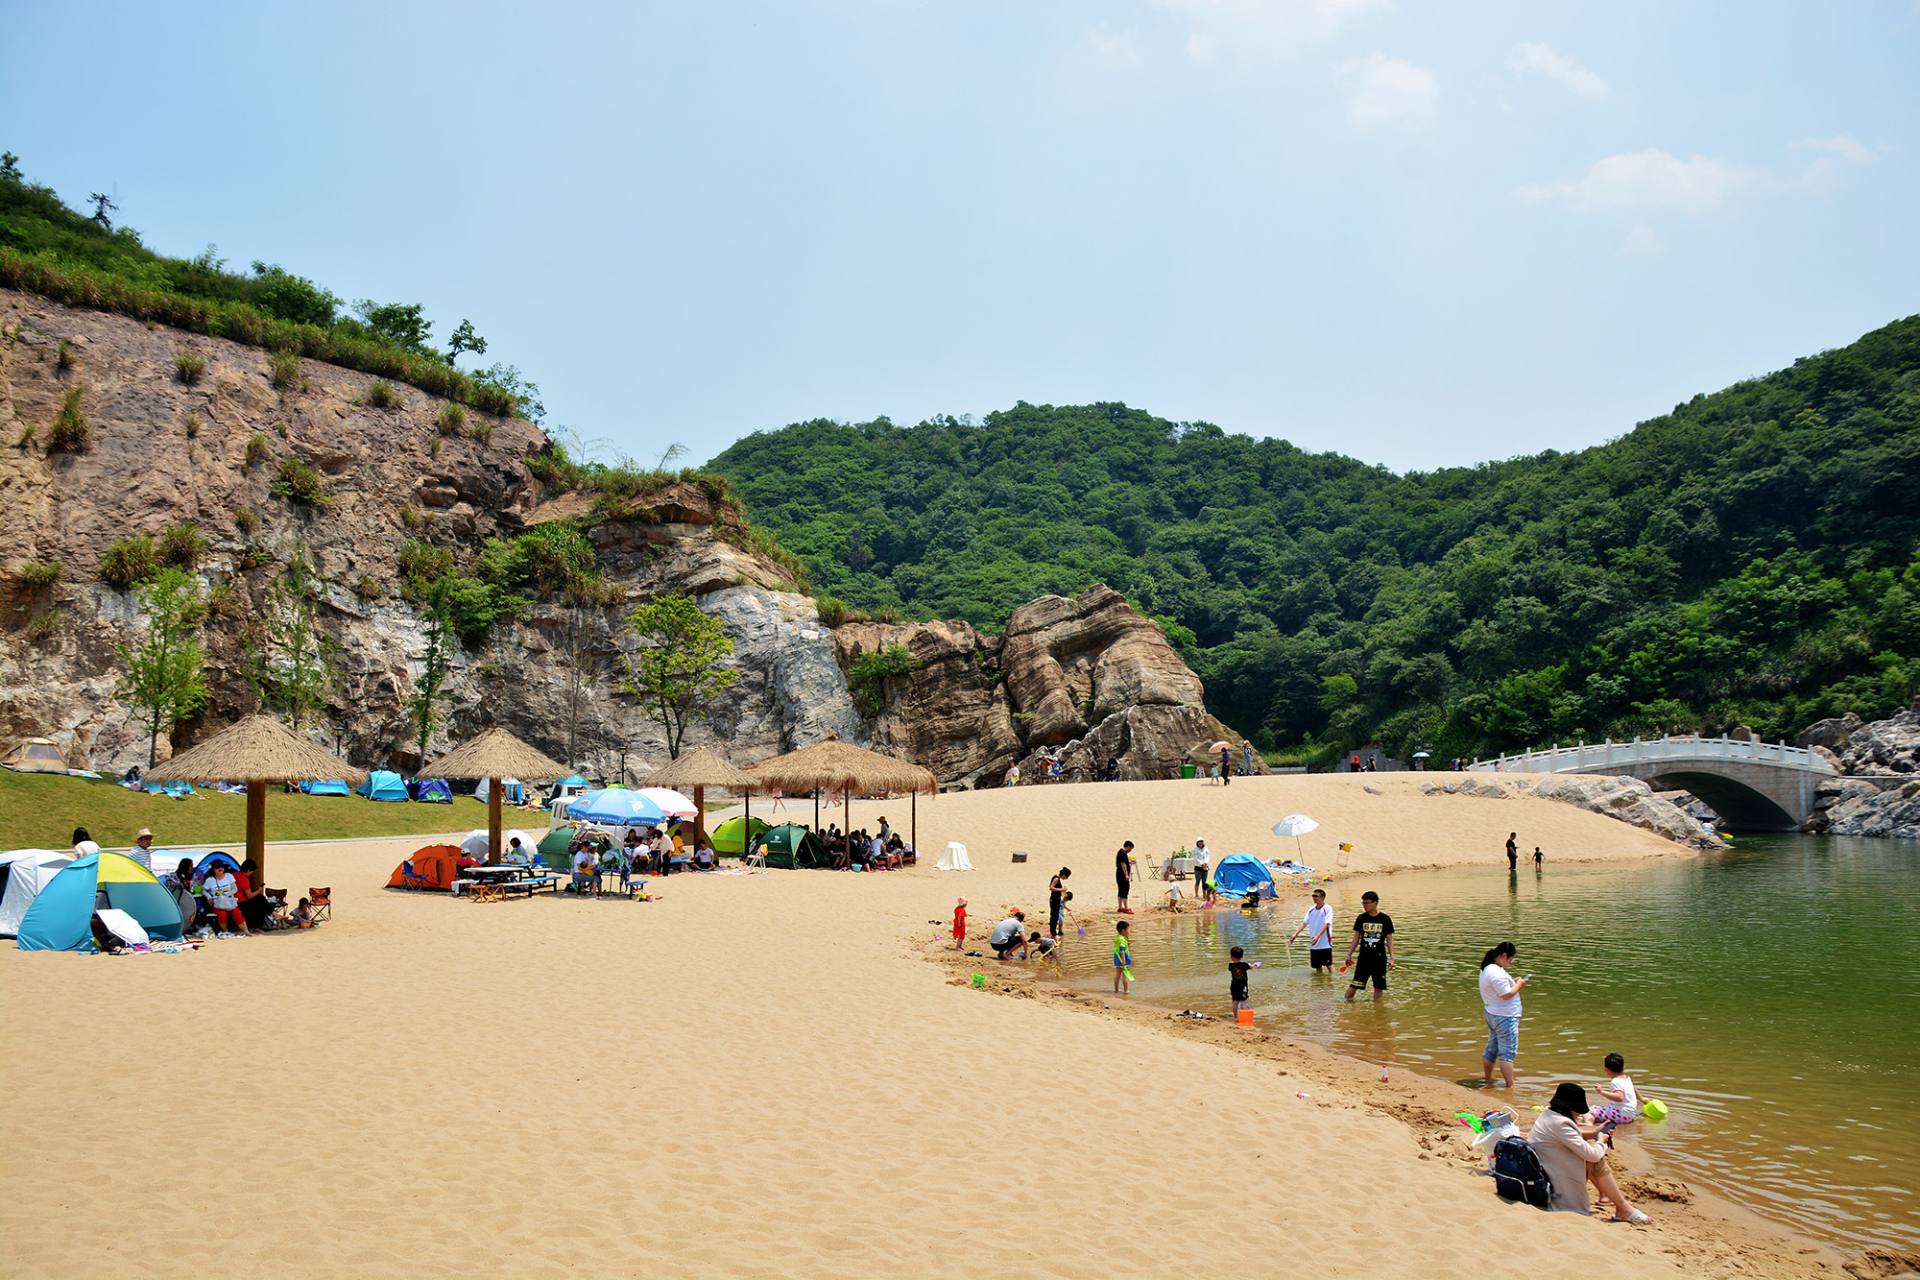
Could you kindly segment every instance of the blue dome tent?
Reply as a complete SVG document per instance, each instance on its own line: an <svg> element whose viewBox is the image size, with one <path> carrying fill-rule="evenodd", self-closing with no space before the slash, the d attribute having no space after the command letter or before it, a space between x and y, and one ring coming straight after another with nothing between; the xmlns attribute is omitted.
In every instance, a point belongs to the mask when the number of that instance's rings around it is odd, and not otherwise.
<svg viewBox="0 0 1920 1280"><path fill-rule="evenodd" d="M348 796L352 794L344 780L319 780L302 782L299 789L304 793L315 796Z"/></svg>
<svg viewBox="0 0 1920 1280"><path fill-rule="evenodd" d="M386 770L371 771L367 779L358 790L359 794L375 801L392 802L404 802L410 799L406 784L398 773Z"/></svg>
<svg viewBox="0 0 1920 1280"><path fill-rule="evenodd" d="M451 804L452 794L448 782L443 778L420 779L416 784L415 800L425 803Z"/></svg>
<svg viewBox="0 0 1920 1280"><path fill-rule="evenodd" d="M205 876L216 866L224 865L227 869L236 872L240 870L240 862L225 851L216 851L207 854L196 863L194 872L195 876Z"/></svg>
<svg viewBox="0 0 1920 1280"><path fill-rule="evenodd" d="M1256 891L1264 898L1274 897L1276 890L1273 873L1263 861L1249 853L1233 853L1225 856L1214 868L1213 879L1219 893L1227 897L1240 898Z"/></svg>
<svg viewBox="0 0 1920 1280"><path fill-rule="evenodd" d="M95 949L92 930L94 911L102 906L124 911L154 939L179 941L184 934L180 910L174 898L145 867L124 855L106 852L83 856L58 872L33 900L20 924L18 947L23 950L89 951Z"/></svg>

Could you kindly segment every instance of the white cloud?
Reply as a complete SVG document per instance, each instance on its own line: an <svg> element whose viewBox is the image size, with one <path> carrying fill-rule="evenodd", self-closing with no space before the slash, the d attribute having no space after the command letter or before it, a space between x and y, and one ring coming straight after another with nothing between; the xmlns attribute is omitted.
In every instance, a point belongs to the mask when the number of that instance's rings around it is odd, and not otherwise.
<svg viewBox="0 0 1920 1280"><path fill-rule="evenodd" d="M1097 63L1114 68L1131 68L1140 66L1144 61L1138 33L1130 29L1116 29L1102 21L1087 31L1084 36L1085 51Z"/></svg>
<svg viewBox="0 0 1920 1280"><path fill-rule="evenodd" d="M1796 140L1792 145L1795 149L1811 152L1815 163L1861 164L1872 162L1876 155L1875 150L1852 136L1843 134L1824 138L1812 138Z"/></svg>
<svg viewBox="0 0 1920 1280"><path fill-rule="evenodd" d="M1376 52L1347 64L1342 68L1352 84L1348 105L1350 119L1357 125L1374 126L1401 120L1422 120L1433 113L1438 95L1437 77L1431 70Z"/></svg>
<svg viewBox="0 0 1920 1280"><path fill-rule="evenodd" d="M1664 250L1664 241L1654 229L1645 223L1636 223L1629 231L1618 252L1623 257L1635 258L1656 256Z"/></svg>
<svg viewBox="0 0 1920 1280"><path fill-rule="evenodd" d="M1684 159L1658 148L1641 151L1610 156L1593 163L1581 176L1550 183L1528 185L1519 189L1521 198L1537 202L1561 202L1578 209L1644 211L1673 209L1699 215L1721 204L1729 195L1763 176L1750 169L1698 154Z"/></svg>
<svg viewBox="0 0 1920 1280"><path fill-rule="evenodd" d="M1577 94L1593 99L1603 99L1608 93L1608 85L1599 75L1544 43L1524 43L1516 49L1512 58L1514 69L1541 73Z"/></svg>
<svg viewBox="0 0 1920 1280"><path fill-rule="evenodd" d="M1158 7L1181 18L1187 26L1186 53L1194 62L1212 62L1221 52L1250 47L1294 45L1325 38L1357 16L1384 6L1384 0L1155 0Z"/></svg>

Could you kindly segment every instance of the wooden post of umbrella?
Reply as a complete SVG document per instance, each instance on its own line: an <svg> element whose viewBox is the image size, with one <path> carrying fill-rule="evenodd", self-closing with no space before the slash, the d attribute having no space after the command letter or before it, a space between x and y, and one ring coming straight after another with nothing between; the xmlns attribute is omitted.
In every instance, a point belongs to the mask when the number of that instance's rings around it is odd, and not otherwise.
<svg viewBox="0 0 1920 1280"><path fill-rule="evenodd" d="M502 783L499 777L489 777L488 823L489 839L487 864L491 866L499 864L502 835Z"/></svg>
<svg viewBox="0 0 1920 1280"><path fill-rule="evenodd" d="M693 797L696 807L694 823L696 842L707 839L707 834L704 822L704 785L695 784Z"/></svg>
<svg viewBox="0 0 1920 1280"><path fill-rule="evenodd" d="M253 779L246 783L246 855L255 860L261 888L266 883L265 822L266 784L263 780Z"/></svg>

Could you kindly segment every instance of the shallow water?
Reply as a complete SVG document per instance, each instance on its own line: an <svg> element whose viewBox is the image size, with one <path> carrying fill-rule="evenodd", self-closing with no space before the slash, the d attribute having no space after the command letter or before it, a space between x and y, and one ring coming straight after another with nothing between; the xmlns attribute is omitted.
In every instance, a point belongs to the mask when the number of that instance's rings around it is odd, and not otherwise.
<svg viewBox="0 0 1920 1280"><path fill-rule="evenodd" d="M1138 919L1133 928L1135 999L1231 1017L1225 966L1233 944L1263 964L1253 973L1252 1002L1263 1029L1312 1039L1344 1053L1478 1086L1485 1031L1476 983L1481 954L1503 938L1519 946L1514 972L1538 975L1524 995L1517 1092L1523 1130L1558 1079L1578 1080L1592 1093L1606 1052L1622 1052L1641 1095L1669 1105L1667 1121L1637 1126L1661 1170L1706 1186L1765 1214L1843 1245L1920 1246L1920 891L1920 846L1910 841L1751 835L1730 852L1651 865L1557 866L1402 874L1373 883L1395 923L1400 958L1384 1002L1343 1004L1344 979L1309 978L1305 946L1286 943L1308 901L1298 887L1251 919L1234 910ZM1107 989L1109 932L1101 925L1081 941L1069 936L1063 966L1073 986ZM1338 877L1329 888L1340 961L1366 880Z"/></svg>

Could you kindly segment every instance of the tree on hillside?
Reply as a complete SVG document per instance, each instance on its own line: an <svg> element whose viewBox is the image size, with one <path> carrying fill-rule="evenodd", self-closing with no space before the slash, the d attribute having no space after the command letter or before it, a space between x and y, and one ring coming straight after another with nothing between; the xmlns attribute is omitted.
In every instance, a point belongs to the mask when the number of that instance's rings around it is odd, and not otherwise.
<svg viewBox="0 0 1920 1280"><path fill-rule="evenodd" d="M567 685L566 762L572 767L578 760L578 729L581 718L604 674L605 664L602 654L609 638L600 608L592 601L576 598L568 606L564 618L560 643L554 651L564 665Z"/></svg>
<svg viewBox="0 0 1920 1280"><path fill-rule="evenodd" d="M23 182L23 175L18 163L19 159L16 153L8 152L0 153L0 180L15 182Z"/></svg>
<svg viewBox="0 0 1920 1280"><path fill-rule="evenodd" d="M425 648L421 674L415 679L413 692L407 703L407 711L416 731L416 750L422 765L427 760L430 740L439 725L436 714L437 701L450 667L452 620L452 578L443 578L433 584L425 601Z"/></svg>
<svg viewBox="0 0 1920 1280"><path fill-rule="evenodd" d="M334 643L317 628L317 604L321 590L304 542L296 540L284 573L269 586L261 616L258 640L247 643L249 661L248 676L265 705L283 714L296 731L324 710L333 673Z"/></svg>
<svg viewBox="0 0 1920 1280"><path fill-rule="evenodd" d="M149 768L157 761L157 740L161 733L204 707L208 697L204 676L204 654L195 634L204 611L196 579L180 568L165 568L138 589L137 600L147 619L146 636L136 645L119 645L124 696L146 714L150 735Z"/></svg>
<svg viewBox="0 0 1920 1280"><path fill-rule="evenodd" d="M401 348L419 353L438 356L429 346L432 324L425 318L423 304L378 304L363 298L355 304L354 310L360 321L378 337Z"/></svg>
<svg viewBox="0 0 1920 1280"><path fill-rule="evenodd" d="M485 354L488 345L485 339L476 333L470 320L463 318L450 337L448 356L449 363L454 363L462 353L470 351L476 355Z"/></svg>
<svg viewBox="0 0 1920 1280"><path fill-rule="evenodd" d="M739 672L722 664L734 653L734 644L719 621L702 612L691 595L678 594L659 597L640 605L627 617L627 628L641 644L636 655L622 658L627 674L621 687L638 701L663 728L670 756L677 759L687 726L708 712L710 703L733 684Z"/></svg>
<svg viewBox="0 0 1920 1280"><path fill-rule="evenodd" d="M117 204L106 194L96 192L90 194L89 198L94 204L92 219L104 230L111 231L113 224L108 212L118 210Z"/></svg>

